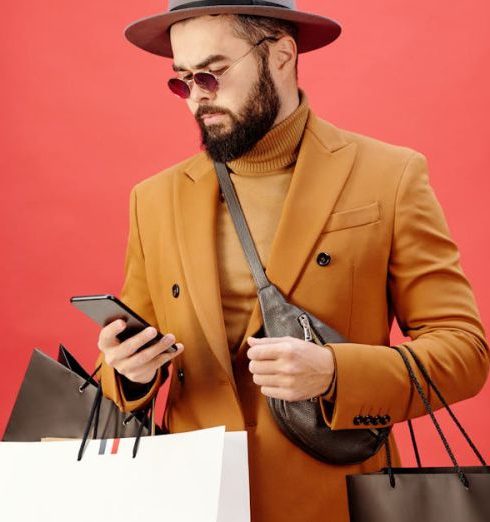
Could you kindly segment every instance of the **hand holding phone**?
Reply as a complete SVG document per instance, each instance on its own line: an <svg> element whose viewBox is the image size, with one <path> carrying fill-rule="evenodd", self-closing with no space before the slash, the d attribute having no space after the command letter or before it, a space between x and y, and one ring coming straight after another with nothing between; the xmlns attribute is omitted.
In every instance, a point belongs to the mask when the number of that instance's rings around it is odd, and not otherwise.
<svg viewBox="0 0 490 522"><path fill-rule="evenodd" d="M165 365L183 351L183 345L179 343L176 346L178 350L168 353L176 339L172 334L168 334L156 343L154 341L158 333L155 328L149 327L122 342L117 339L117 335L126 328L123 320L118 319L102 329L99 336L98 347L104 354L105 362L133 382L144 384L149 383L153 378L157 369ZM143 345L147 347L142 350Z"/></svg>
<svg viewBox="0 0 490 522"><path fill-rule="evenodd" d="M103 327L99 336L98 347L104 354L105 362L131 381L144 384L150 382L153 378L157 369L170 361L182 352L184 347L181 343L175 344L175 336L168 334L164 336L113 295L95 295L93 296L77 296L70 299L73 304Z"/></svg>

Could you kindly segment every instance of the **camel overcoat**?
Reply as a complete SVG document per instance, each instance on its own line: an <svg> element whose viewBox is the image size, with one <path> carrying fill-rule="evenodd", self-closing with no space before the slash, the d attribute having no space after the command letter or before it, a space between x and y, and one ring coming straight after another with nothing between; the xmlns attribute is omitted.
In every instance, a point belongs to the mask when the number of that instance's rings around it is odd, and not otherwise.
<svg viewBox="0 0 490 522"><path fill-rule="evenodd" d="M472 397L483 387L489 368L488 349L472 290L461 268L458 250L450 235L444 215L429 183L426 157L419 152L338 128L310 111L296 165L266 269L269 278L291 302L305 308L343 334L350 342L346 344L331 344L336 360L336 396L324 419L334 429L358 429L366 426L354 424L357 416L387 416L391 424L424 414L423 407L411 389L402 358L390 347L390 329L395 316L409 344L418 354L450 403ZM360 465L331 466L311 458L287 440L273 422L265 400L248 371L246 337L258 331L262 324L258 304L254 308L235 364L231 363L221 305L216 247L216 220L220 189L211 160L202 152L136 184L131 192L129 235L121 299L162 332L172 332L186 349L175 362L165 423L173 433L220 425L248 432L252 522L348 522L345 475L378 470L386 465L384 450ZM104 394L126 411L142 407L158 388L160 377L145 399L128 402L112 369L104 362L101 375ZM329 254L331 262L323 266L316 261L320 253ZM430 395L434 408L441 405Z"/></svg>

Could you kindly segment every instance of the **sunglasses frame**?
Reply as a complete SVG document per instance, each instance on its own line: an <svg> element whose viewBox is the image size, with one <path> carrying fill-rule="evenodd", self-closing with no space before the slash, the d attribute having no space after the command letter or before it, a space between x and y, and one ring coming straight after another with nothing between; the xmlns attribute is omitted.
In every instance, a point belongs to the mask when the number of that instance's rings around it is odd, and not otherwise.
<svg viewBox="0 0 490 522"><path fill-rule="evenodd" d="M191 73L191 77L187 79L183 79L175 77L168 80L167 84L172 93L183 99L188 99L191 94L192 87L191 83L195 82L198 87L206 92L213 93L217 92L220 78L226 74L231 68L239 63L257 47L267 40L274 41L278 41L279 37L269 36L265 36L255 44L243 55L229 65L223 72L218 75L214 73L206 71L199 71L195 73Z"/></svg>

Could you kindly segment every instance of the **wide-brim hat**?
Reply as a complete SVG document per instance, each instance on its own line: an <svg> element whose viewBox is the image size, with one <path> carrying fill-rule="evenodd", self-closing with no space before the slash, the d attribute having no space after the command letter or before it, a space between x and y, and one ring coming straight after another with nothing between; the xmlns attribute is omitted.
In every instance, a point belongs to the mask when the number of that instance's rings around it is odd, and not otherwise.
<svg viewBox="0 0 490 522"><path fill-rule="evenodd" d="M173 57L170 40L169 28L173 24L182 20L206 15L223 14L238 14L270 17L293 22L298 26L298 53L304 53L328 45L336 39L341 33L341 26L333 20L322 16L296 10L295 1L291 0L256 1L250 0L203 0L199 1L169 0L169 11L137 20L129 25L125 30L125 36L130 42L146 51L169 58Z"/></svg>

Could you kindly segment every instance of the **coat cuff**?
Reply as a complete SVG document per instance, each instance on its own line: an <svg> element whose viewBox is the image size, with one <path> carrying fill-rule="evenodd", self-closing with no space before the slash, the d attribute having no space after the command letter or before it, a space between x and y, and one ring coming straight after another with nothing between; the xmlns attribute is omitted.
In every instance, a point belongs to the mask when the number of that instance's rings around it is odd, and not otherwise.
<svg viewBox="0 0 490 522"><path fill-rule="evenodd" d="M409 403L410 385L409 380L404 371L400 367L400 357L397 352L386 346L370 345L362 345L354 343L333 343L329 344L335 355L336 372L335 401L322 400L322 411L325 422L332 430L351 429L366 429L365 419L375 419L379 421L379 427L384 427L404 419L399 411L400 405ZM408 394L395 399L388 390L397 390L401 395ZM384 385L379 385L383 377Z"/></svg>
<svg viewBox="0 0 490 522"><path fill-rule="evenodd" d="M329 344L325 344L324 347L328 348L332 355L334 363L334 371L333 375L332 380L328 388L321 396L322 399L328 401L333 402L335 399L336 390L337 372L337 366L336 362L335 353Z"/></svg>
<svg viewBox="0 0 490 522"><path fill-rule="evenodd" d="M168 376L168 370L166 369L158 368L154 377L150 382L146 384L136 383L131 381L116 371L116 378L119 382L121 397L126 411L135 411L143 408L148 405L151 400L157 393L160 387Z"/></svg>
<svg viewBox="0 0 490 522"><path fill-rule="evenodd" d="M330 344L323 345L330 350L332 354L334 362L334 373L332 381L329 387L325 393L321 395L319 399L320 407L324 421L328 427L331 427L332 420L333 408L335 402L337 389L337 363L335 353Z"/></svg>

